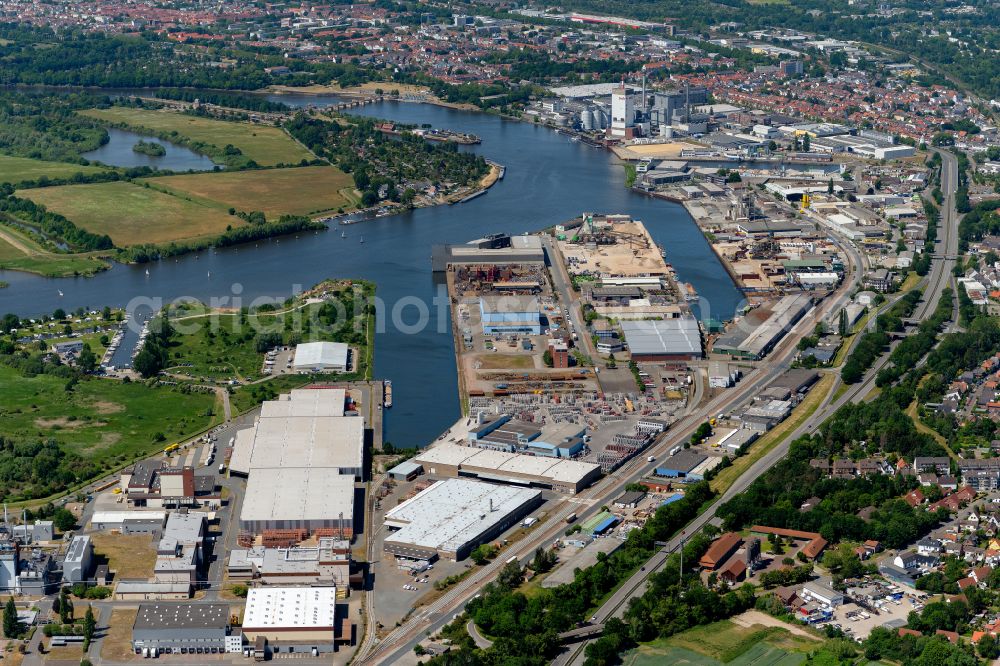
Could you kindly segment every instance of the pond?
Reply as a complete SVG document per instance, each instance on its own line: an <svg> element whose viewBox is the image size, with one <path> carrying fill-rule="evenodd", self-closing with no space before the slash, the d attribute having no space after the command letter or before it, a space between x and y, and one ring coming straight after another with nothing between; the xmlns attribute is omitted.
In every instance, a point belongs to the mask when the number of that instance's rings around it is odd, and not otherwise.
<svg viewBox="0 0 1000 666"><path fill-rule="evenodd" d="M116 128L108 128L109 141L99 149L82 154L84 158L108 165L126 168L146 166L163 170L183 172L192 170L205 171L212 170L215 164L212 160L189 149L154 137ZM166 149L164 156L155 156L134 152L133 147L139 140L158 143Z"/></svg>

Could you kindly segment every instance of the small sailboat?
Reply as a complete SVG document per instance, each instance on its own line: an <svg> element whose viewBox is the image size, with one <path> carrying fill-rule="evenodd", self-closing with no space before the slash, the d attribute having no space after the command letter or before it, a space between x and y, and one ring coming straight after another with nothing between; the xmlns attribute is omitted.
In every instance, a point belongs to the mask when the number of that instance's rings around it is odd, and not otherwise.
<svg viewBox="0 0 1000 666"><path fill-rule="evenodd" d="M147 276L151 275L148 269L149 268L145 269L145 275Z"/></svg>
<svg viewBox="0 0 1000 666"><path fill-rule="evenodd" d="M211 276L210 270L207 274L207 276L210 280Z"/></svg>
<svg viewBox="0 0 1000 666"><path fill-rule="evenodd" d="M343 231L342 232L342 238L346 238L346 230L345 230Z"/></svg>
<svg viewBox="0 0 1000 666"><path fill-rule="evenodd" d="M361 236L360 241L360 243L364 244L364 240L363 236Z"/></svg>

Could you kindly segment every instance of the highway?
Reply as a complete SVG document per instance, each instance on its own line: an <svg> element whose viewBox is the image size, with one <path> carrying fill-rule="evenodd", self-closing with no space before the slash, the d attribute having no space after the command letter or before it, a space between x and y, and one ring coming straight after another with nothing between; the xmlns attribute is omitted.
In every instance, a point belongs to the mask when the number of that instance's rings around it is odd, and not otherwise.
<svg viewBox="0 0 1000 666"><path fill-rule="evenodd" d="M846 403L864 400L875 386L875 379L879 371L888 361L889 353L879 358L860 383L852 385L836 400L832 400L839 378L823 403L808 421L792 432L778 445L755 463L707 510L687 526L683 532L672 539L639 571L634 574L594 615L594 622L602 623L611 617L621 617L627 607L628 600L643 593L650 575L662 567L668 557L688 538L714 520L719 506L744 490L756 479L777 463L789 450L791 443L803 435L809 434ZM958 217L953 204L958 181L957 158L948 151L936 151L942 158L941 190L946 196L942 206L939 232L940 254L934 259L926 280L924 299L915 310L914 317L923 320L934 312L943 290L950 282L958 247ZM586 642L570 647L553 662L558 666L583 664ZM856 335L855 344L860 337Z"/></svg>

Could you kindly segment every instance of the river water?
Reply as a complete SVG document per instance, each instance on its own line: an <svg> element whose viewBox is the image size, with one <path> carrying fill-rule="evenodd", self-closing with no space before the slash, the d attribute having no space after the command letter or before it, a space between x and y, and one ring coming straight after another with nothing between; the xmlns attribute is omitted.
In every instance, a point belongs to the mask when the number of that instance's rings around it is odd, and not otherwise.
<svg viewBox="0 0 1000 666"><path fill-rule="evenodd" d="M146 166L159 169L181 172L190 170L201 171L213 170L215 164L212 160L189 149L155 137L115 128L108 128L109 141L98 149L82 154L87 159L109 165L127 168ZM155 156L138 153L132 149L139 140L158 143L165 147L165 155Z"/></svg>
<svg viewBox="0 0 1000 666"><path fill-rule="evenodd" d="M729 319L741 304L743 298L683 207L631 193L623 184L623 169L611 153L579 143L548 129L483 114L419 104L384 102L351 111L400 121L474 133L483 138L481 146L466 147L507 166L506 177L483 196L464 204L427 208L329 230L200 253L139 266L120 266L90 278L51 279L10 271L0 271L0 279L11 284L0 292L0 311L27 316L83 306L125 306L140 313L179 297L240 299L244 305L261 296L283 298L329 277L354 277L374 280L385 308L376 337L376 376L393 379L394 407L385 414L385 438L398 446L425 445L456 420L459 413L455 360L447 309L433 303L442 302L443 286L435 283L430 264L432 244L464 242L494 232L522 233L564 222L586 211L626 213L644 221L683 281L692 282L701 297L701 315ZM282 95L273 98L286 103L324 103L323 98Z"/></svg>

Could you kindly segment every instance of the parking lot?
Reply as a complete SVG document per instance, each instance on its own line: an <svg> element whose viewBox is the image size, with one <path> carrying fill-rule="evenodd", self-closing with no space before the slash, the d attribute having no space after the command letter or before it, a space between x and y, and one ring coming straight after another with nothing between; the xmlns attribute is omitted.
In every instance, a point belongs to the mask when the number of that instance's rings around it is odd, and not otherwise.
<svg viewBox="0 0 1000 666"><path fill-rule="evenodd" d="M830 624L843 630L845 634L854 639L866 639L874 628L890 623L894 626L904 626L910 612L923 608L922 601L914 595L905 592L901 599L895 600L886 598L862 605L852 602L846 603L834 609L833 616ZM829 623L819 623L816 627L821 628Z"/></svg>

